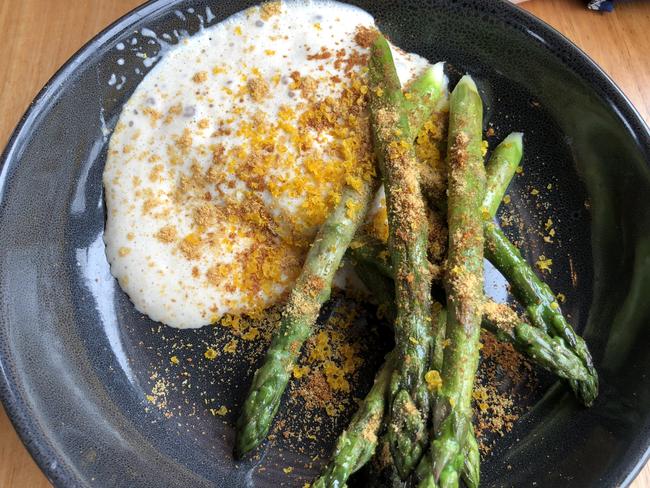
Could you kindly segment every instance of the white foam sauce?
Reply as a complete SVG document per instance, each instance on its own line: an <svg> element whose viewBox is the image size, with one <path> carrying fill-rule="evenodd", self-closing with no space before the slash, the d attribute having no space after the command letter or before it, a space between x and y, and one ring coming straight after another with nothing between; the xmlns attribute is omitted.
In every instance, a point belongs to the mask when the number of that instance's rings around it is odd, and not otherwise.
<svg viewBox="0 0 650 488"><path fill-rule="evenodd" d="M111 140L104 178L108 216L105 235L106 251L112 272L139 311L170 326L182 328L199 327L213 322L225 313L242 313L274 303L292 285L291 270L282 268L281 279L245 299L233 276L244 276L251 246L257 246L248 224L221 218L197 229L196 210L207 198L214 207L241 200L243 193L254 191L236 176L247 169L242 158L215 155L222 144L226 154L246 145L250 135L240 133L243 126L256 132L256 114L262 111L268 124L277 124L279 111L300 113L305 102L290 85L293 71L317 80L317 99L339 96L340 86L328 81L337 76L345 79L345 66L335 67L333 59L316 61L307 57L324 49L363 52L353 39L357 26L373 26L371 15L357 8L333 2L284 3L280 13L264 19L259 9L242 12L187 39L165 53L125 105ZM271 167L264 181L310 180L309 156L296 149L290 134L279 130L276 143L293 162L282 167L280 175ZM305 195L286 192L276 196L266 188L256 193L269 215L287 222L300 221ZM396 65L403 84L426 67L426 61L418 56L395 52ZM279 241L268 244L274 254L270 264L300 263L305 252ZM212 183L180 200L177 193L184 177L208 174L211 168L217 174ZM327 152L332 139L314 132L315 148L320 151L319 165L338 164ZM257 100L244 92L250 77L262 78L271 93ZM311 240L318 226L288 224L291 231ZM193 245L197 239L202 243L199 256L189 259L180 247L184 241ZM219 283L206 277L214 269L227 270L228 278ZM323 185L317 198L326 199L331 189ZM113 76L109 83L118 85L123 81ZM174 230L161 235L161 229Z"/></svg>

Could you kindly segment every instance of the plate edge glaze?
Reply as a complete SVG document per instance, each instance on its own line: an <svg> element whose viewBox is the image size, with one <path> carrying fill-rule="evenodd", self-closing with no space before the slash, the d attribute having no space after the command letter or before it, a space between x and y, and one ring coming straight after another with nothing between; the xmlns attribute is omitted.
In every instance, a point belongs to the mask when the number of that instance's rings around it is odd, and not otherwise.
<svg viewBox="0 0 650 488"><path fill-rule="evenodd" d="M2 201L9 167L7 163L21 147L21 143L28 136L24 132L29 129L42 109L50 103L66 80L96 47L108 42L130 26L137 23L150 14L179 0L151 0L126 13L94 36L70 57L52 76L31 102L12 133L0 157L0 202ZM590 86L598 85L607 87L606 93L597 93L600 97L606 94L617 110L619 118L634 124L627 126L636 129L635 134L641 147L650 148L650 128L627 97L605 71L582 50L565 36L542 20L506 0L499 0L500 6L518 15L512 19L519 24L536 27L542 33L536 32L534 36L544 40L551 39L555 45L576 55L574 61L583 64L582 68L591 75ZM13 426L32 457L51 483L58 487L82 485L82 481L56 451L42 431L23 411L23 400L15 394L13 381L3 364L3 360L0 356L0 399ZM624 488L629 486L650 458L650 437L635 456L630 456L630 461L626 463L626 476L619 486ZM566 67L575 71L572 65L563 56L553 53Z"/></svg>

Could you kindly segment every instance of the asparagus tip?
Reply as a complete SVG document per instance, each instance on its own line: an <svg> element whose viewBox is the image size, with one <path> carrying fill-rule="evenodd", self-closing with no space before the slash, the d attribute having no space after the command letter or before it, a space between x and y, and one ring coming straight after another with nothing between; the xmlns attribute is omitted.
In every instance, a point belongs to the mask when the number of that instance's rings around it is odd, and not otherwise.
<svg viewBox="0 0 650 488"><path fill-rule="evenodd" d="M512 144L517 146L522 152L523 150L523 136L524 136L523 132L511 132L502 142L502 143L507 144Z"/></svg>
<svg viewBox="0 0 650 488"><path fill-rule="evenodd" d="M476 84L473 79L470 75L466 74L461 78L456 87L457 88L462 87L466 87L466 88L475 92L478 94L478 90Z"/></svg>

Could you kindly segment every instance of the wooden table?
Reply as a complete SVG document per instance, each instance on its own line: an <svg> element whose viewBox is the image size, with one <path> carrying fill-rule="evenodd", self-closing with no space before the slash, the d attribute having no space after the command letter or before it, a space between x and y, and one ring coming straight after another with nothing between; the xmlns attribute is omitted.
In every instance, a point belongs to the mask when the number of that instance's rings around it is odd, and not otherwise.
<svg viewBox="0 0 650 488"><path fill-rule="evenodd" d="M11 132L33 97L61 64L98 31L139 4L141 0L1 0L0 5L0 31L5 42L0 43L0 57L3 61L3 67L0 71L0 148L6 144ZM646 121L650 122L650 4L646 1L630 1L618 6L613 14L600 14L587 11L584 7L585 1L573 0L532 0L521 5L558 29L582 48L613 78L632 101ZM0 488L37 488L50 486L19 440L1 407L0 409ZM632 484L632 488L650 488L650 464Z"/></svg>

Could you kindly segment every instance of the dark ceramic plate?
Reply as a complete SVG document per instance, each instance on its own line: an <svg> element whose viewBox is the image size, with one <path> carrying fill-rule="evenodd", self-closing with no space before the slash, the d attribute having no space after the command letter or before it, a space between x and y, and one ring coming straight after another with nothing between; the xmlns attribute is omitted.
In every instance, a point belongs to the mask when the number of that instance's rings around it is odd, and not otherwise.
<svg viewBox="0 0 650 488"><path fill-rule="evenodd" d="M137 314L109 273L102 240L104 217L101 180L107 136L127 98L151 66L162 44L171 44L254 3L247 1L160 1L149 3L118 21L83 48L42 90L17 128L3 156L0 190L0 395L23 441L51 481L60 486L225 486L302 486L323 462L314 455L327 451L346 417L330 422L317 440L274 442L254 461L236 464L231 459L232 421L255 366L237 357L261 352L252 345L242 346L240 355L206 364L201 354L206 345L223 345L232 338L220 327L181 332L162 327ZM590 345L602 379L601 395L593 408L583 410L561 386L544 377L533 406L483 461L484 487L613 487L629 484L647 457L650 432L650 353L650 133L622 93L587 57L552 29L507 3L493 1L403 1L353 1L369 11L399 46L434 60L449 60L452 77L467 70L478 80L497 139L514 129L526 132L525 174L517 179L511 192L516 213L526 225L518 236L529 259L544 253L554 260L552 286L566 295L565 310ZM170 343L194 344L181 354L184 377L169 365ZM550 247L541 240L540 227L549 216L555 221L558 242ZM292 410L299 428L309 429L309 419L292 403L282 413ZM209 415L223 403L232 409L225 417Z"/></svg>

